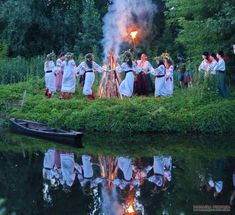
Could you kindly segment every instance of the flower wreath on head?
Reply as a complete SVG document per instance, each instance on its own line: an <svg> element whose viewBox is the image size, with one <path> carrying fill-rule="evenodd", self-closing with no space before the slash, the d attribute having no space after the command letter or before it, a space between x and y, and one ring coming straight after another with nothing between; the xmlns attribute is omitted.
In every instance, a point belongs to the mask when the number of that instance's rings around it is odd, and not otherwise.
<svg viewBox="0 0 235 215"><path fill-rule="evenodd" d="M174 62L172 58L171 58L169 53L166 51L162 53L161 56L163 59L168 59L171 63L173 66Z"/></svg>

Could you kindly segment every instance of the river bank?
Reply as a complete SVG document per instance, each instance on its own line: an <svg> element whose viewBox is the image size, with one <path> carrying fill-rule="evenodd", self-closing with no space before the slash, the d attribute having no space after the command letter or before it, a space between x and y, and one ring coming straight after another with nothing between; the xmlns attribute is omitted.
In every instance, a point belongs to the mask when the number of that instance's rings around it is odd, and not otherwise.
<svg viewBox="0 0 235 215"><path fill-rule="evenodd" d="M51 100L45 97L43 91L43 79L34 79L36 80L10 85L1 85L0 92L0 115L6 119L5 122L12 117L32 120L47 123L51 126L69 129L78 130L83 129L90 132L129 133L209 133L219 134L224 133L231 133L235 131L235 120L233 116L235 115L235 93L230 93L229 99L223 99L217 96L211 91L194 87L182 90L177 88L174 96L166 98L144 97L133 97L122 100L118 98L97 99L92 102L82 95L81 90L75 93L70 101L62 100L58 100L59 92Z"/></svg>

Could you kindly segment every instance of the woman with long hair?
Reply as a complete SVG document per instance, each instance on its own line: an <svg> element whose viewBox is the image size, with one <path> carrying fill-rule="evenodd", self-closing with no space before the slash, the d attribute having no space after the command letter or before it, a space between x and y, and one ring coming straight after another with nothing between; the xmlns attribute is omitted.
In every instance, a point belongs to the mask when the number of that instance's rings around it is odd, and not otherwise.
<svg viewBox="0 0 235 215"><path fill-rule="evenodd" d="M95 99L94 93L92 89L95 79L95 72L97 72L101 73L105 70L95 62L94 63L94 59L93 54L89 53L85 56L85 61L80 64L77 68L77 73L80 75L85 75L85 77L83 89L83 94L88 97L89 100L91 100Z"/></svg>
<svg viewBox="0 0 235 215"><path fill-rule="evenodd" d="M152 91L148 89L150 88L151 90L153 84L152 83L151 79L149 75L149 73L152 68L152 66L148 60L148 59L147 55L143 53L140 60L137 60L137 65L143 70L138 74L136 75L135 80L135 90L134 88L135 94L139 95L143 95L147 96L149 91Z"/></svg>
<svg viewBox="0 0 235 215"><path fill-rule="evenodd" d="M69 52L65 54L65 61L63 64L64 70L62 82L61 95L60 99L64 99L65 94L66 94L66 98L68 101L71 97L72 93L76 92L75 91L76 85L76 66L75 62L73 58L73 54Z"/></svg>
<svg viewBox="0 0 235 215"><path fill-rule="evenodd" d="M56 74L56 89L57 91L61 91L63 76L63 69L64 71L63 65L64 67L63 62L65 58L65 54L63 51L59 56L59 57L56 61L56 71L57 69Z"/></svg>
<svg viewBox="0 0 235 215"><path fill-rule="evenodd" d="M137 66L135 62L133 62L131 53L128 51L126 51L123 56L123 62L120 66L116 67L116 71L120 73L123 72L125 72L125 79L121 82L120 87L120 93L125 96L130 97L133 95L134 87L134 73L139 73L141 72L141 68Z"/></svg>

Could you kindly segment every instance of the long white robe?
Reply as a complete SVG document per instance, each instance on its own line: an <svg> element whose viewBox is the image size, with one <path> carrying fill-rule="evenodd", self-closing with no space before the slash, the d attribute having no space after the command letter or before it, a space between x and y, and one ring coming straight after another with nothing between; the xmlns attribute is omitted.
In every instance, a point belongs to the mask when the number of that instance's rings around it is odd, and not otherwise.
<svg viewBox="0 0 235 215"><path fill-rule="evenodd" d="M94 175L91 162L91 157L88 155L82 155L82 165L84 178L89 178L93 177L93 173Z"/></svg>
<svg viewBox="0 0 235 215"><path fill-rule="evenodd" d="M74 60L72 59L67 62L65 61L63 64L64 68L64 72L62 81L62 85L61 92L69 93L73 93L75 92L76 84L76 65Z"/></svg>
<svg viewBox="0 0 235 215"><path fill-rule="evenodd" d="M147 180L155 184L160 187L163 185L163 181L164 169L164 164L163 157L161 156L154 156L153 169L154 175L149 177L148 179L147 177Z"/></svg>
<svg viewBox="0 0 235 215"><path fill-rule="evenodd" d="M166 96L165 89L165 83L166 77L165 79L166 69L164 65L161 65L156 68L157 69L153 69L149 72L151 72L151 74L155 76L155 96ZM158 76L164 76L162 77L156 77Z"/></svg>
<svg viewBox="0 0 235 215"><path fill-rule="evenodd" d="M121 82L120 87L120 93L125 96L130 97L133 95L134 85L134 75L133 72L134 72L138 73L140 73L142 69L139 67L133 62L133 64L131 68L127 63L123 63L123 64L117 67L116 68L115 70L120 73L122 72L133 71L131 72L126 73L125 79Z"/></svg>
<svg viewBox="0 0 235 215"><path fill-rule="evenodd" d="M174 67L171 65L167 70L166 68L166 72L165 87L165 94L168 96L172 96L173 94L174 85L173 76Z"/></svg>
<svg viewBox="0 0 235 215"><path fill-rule="evenodd" d="M61 177L60 182L62 185L66 185L65 184L71 187L73 185L75 178L76 174L75 173L75 165L74 154L62 154L60 155L61 161L61 165L62 179Z"/></svg>
<svg viewBox="0 0 235 215"><path fill-rule="evenodd" d="M49 93L52 93L56 91L56 82L55 69L55 65L53 61L46 61L44 64L45 79L45 83L47 90L48 88ZM48 71L53 71L49 73L48 72Z"/></svg>
<svg viewBox="0 0 235 215"><path fill-rule="evenodd" d="M205 77L206 76L210 73L208 72L209 70L209 65L210 65L208 61L205 59L204 59L199 66L198 71L204 73Z"/></svg>
<svg viewBox="0 0 235 215"><path fill-rule="evenodd" d="M85 73L85 80L83 90L83 94L87 96L92 94L92 87L94 83L95 79L95 74L94 72L96 71L100 73L101 73L105 70L103 68L96 63L94 61L92 64L92 68L89 68L87 64L84 62L83 62L77 67L77 71L79 75L84 75ZM86 72L88 71L93 71L91 72Z"/></svg>
<svg viewBox="0 0 235 215"><path fill-rule="evenodd" d="M55 150L49 149L45 154L43 162L43 178L46 179L50 180L54 177L54 173L53 168L55 164Z"/></svg>
<svg viewBox="0 0 235 215"><path fill-rule="evenodd" d="M118 166L121 170L123 172L124 178L126 181L130 181L132 178L132 163L130 159L123 157L119 157L118 160Z"/></svg>

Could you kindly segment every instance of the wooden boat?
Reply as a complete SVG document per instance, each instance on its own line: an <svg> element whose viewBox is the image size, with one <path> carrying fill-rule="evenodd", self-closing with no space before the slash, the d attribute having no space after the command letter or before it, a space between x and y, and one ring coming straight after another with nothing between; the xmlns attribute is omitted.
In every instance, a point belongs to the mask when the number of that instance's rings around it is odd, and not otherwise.
<svg viewBox="0 0 235 215"><path fill-rule="evenodd" d="M27 120L24 120L12 118L11 120L10 118L11 126L12 130L18 133L20 133L41 138L51 140L56 142L60 142L68 144L79 145L77 146L82 147L82 143L81 141L83 134L83 132L70 131L66 131L61 129L51 128L49 127L45 124Z"/></svg>

